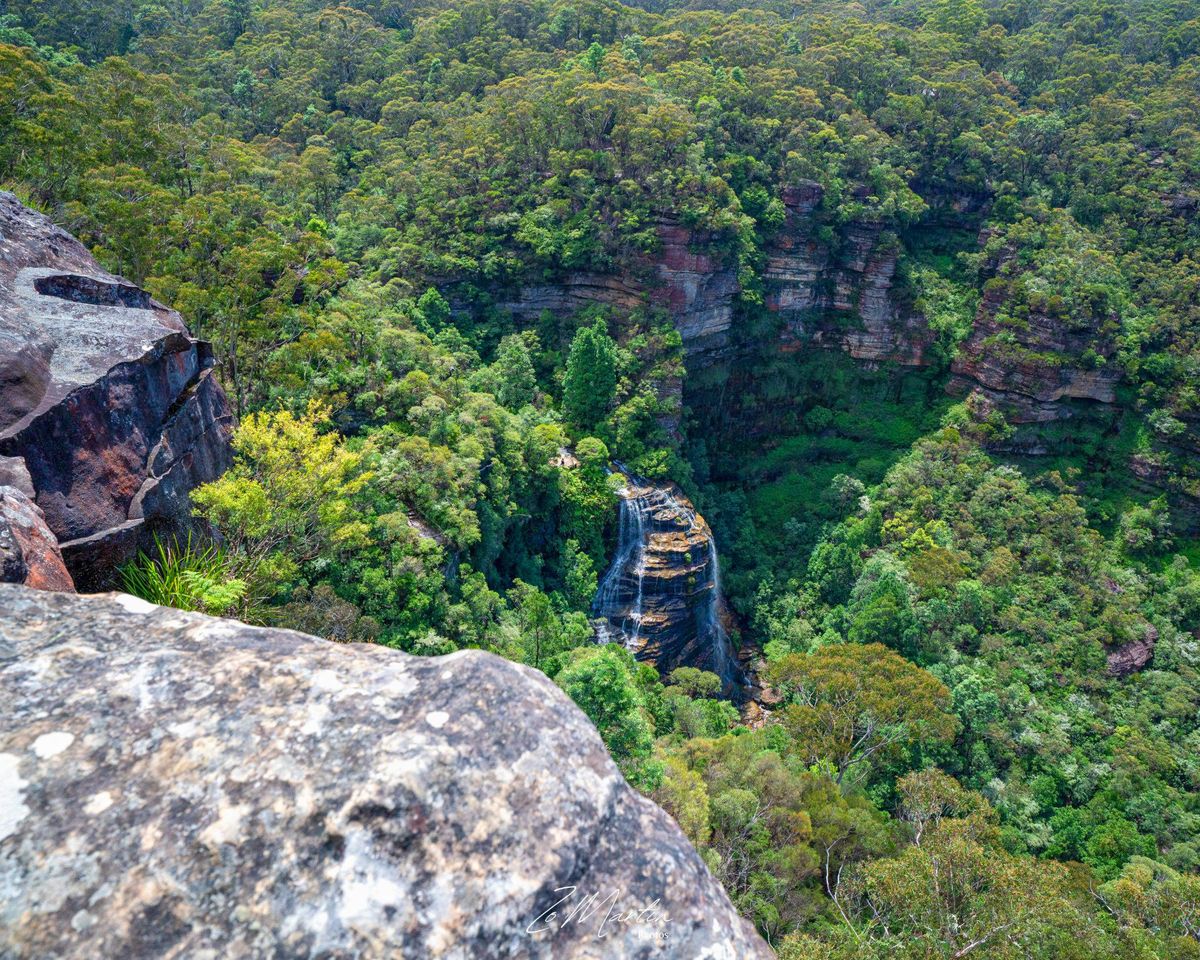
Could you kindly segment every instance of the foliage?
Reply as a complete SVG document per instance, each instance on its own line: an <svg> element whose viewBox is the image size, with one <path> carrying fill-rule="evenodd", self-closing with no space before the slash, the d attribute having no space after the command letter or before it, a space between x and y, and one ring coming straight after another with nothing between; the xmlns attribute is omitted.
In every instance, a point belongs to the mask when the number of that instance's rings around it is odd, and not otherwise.
<svg viewBox="0 0 1200 960"><path fill-rule="evenodd" d="M152 555L141 551L136 558L120 570L122 586L126 592L155 604L216 615L236 614L248 618L242 602L247 599L247 582L234 574L235 568L226 552L215 544L197 545L190 535L185 542L167 542L156 536Z"/></svg>
<svg viewBox="0 0 1200 960"><path fill-rule="evenodd" d="M620 646L608 645L578 651L555 677L556 681L594 723L610 752L627 779L634 785L649 791L657 787L663 776L661 763L651 758L654 727L643 693L639 689L634 675L636 668L631 655Z"/></svg>
<svg viewBox="0 0 1200 960"><path fill-rule="evenodd" d="M564 376L563 397L563 411L568 421L584 430L592 430L604 417L615 395L616 381L616 344L608 336L601 322L578 331L572 342Z"/></svg>
<svg viewBox="0 0 1200 960"><path fill-rule="evenodd" d="M812 763L824 758L833 762L838 784L858 764L872 765L907 745L919 743L928 748L953 739L957 724L949 712L950 692L940 681L877 642L822 646L807 654L789 654L771 665L766 678L789 698L781 721Z"/></svg>
<svg viewBox="0 0 1200 960"><path fill-rule="evenodd" d="M1088 863L1103 878L1114 876L1131 855L1158 855L1192 864L1191 827L1198 795L1184 776L1186 749L1195 737L1195 645L1184 629L1193 614L1178 617L1196 575L1182 560L1167 577L1125 566L1124 552L1088 527L1078 499L1053 480L1037 486L987 455L976 440L949 426L916 446L869 495L870 507L831 529L809 563L810 578L777 604L772 623L791 615L800 621L768 647L779 682L786 682L809 659L832 649L821 642L877 639L921 663L949 689L958 726L954 755L932 754L997 807L1010 845ZM1154 669L1119 680L1107 671L1110 652L1154 637ZM813 727L812 704L803 718Z"/></svg>
<svg viewBox="0 0 1200 960"><path fill-rule="evenodd" d="M225 536L225 548L162 545L127 571L128 588L168 602L431 655L479 647L544 669L586 708L627 775L672 811L741 908L787 957L1196 956L1200 579L1194 533L1200 391L1197 78L1200 74L1200 10L1195 2L903 0L646 0L637 4L504 0L325 3L10 0L0 20L0 182L81 236L102 261L181 310L195 333L212 341L240 422L234 470L194 498ZM593 649L586 612L614 533L610 460L687 488L719 537L731 604L789 701L760 729L744 727L703 672L677 671L666 684L620 649ZM1115 421L1066 396L1070 421L1010 428L978 406L948 410L947 371L982 312L997 324L984 350L1052 378L1066 368L1120 374ZM729 356L684 364L684 339L659 297L664 262L738 280ZM827 347L855 334L874 299L844 307L855 274L870 271L911 326L925 369L858 361ZM776 315L770 289L786 249L829 260L814 293L837 306ZM1151 664L1131 677L1110 675L1108 656L1152 643ZM1060 332L1061 346L1021 346L1042 322Z"/></svg>

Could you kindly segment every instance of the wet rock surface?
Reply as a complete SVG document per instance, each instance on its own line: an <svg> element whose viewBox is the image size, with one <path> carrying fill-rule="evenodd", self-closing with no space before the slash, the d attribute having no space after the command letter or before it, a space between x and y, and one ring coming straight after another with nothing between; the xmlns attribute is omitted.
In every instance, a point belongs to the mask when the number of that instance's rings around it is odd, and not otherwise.
<svg viewBox="0 0 1200 960"><path fill-rule="evenodd" d="M79 586L94 587L156 533L180 533L191 524L188 491L218 476L229 464L233 416L212 371L214 360L208 345L189 336L181 317L132 283L103 271L82 245L43 216L21 205L12 194L0 192L0 466L24 474Z"/></svg>
<svg viewBox="0 0 1200 960"><path fill-rule="evenodd" d="M597 636L603 642L621 642L640 659L654 664L664 676L679 666L691 666L717 673L726 683L726 695L739 697L746 681L723 624L725 614L719 574L719 561L711 529L691 503L674 484L656 484L627 473L621 496L617 550L600 583L593 610L597 618Z"/></svg>
<svg viewBox="0 0 1200 960"><path fill-rule="evenodd" d="M548 958L617 957L744 960L770 956L666 813L626 787L588 720L542 674L477 651L424 660L376 646L349 646L156 607L119 595L77 597L0 584L0 836L0 955L9 958L293 957ZM601 900L586 919L569 911L594 892Z"/></svg>

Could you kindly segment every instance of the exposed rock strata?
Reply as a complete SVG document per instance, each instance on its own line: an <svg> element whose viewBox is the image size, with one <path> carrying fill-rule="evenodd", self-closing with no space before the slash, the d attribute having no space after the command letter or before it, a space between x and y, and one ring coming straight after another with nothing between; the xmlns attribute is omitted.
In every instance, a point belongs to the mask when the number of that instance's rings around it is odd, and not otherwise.
<svg viewBox="0 0 1200 960"><path fill-rule="evenodd" d="M13 960L188 957L499 958L700 958L746 960L770 956L668 815L627 787L585 716L542 674L478 651L425 660L377 646L344 645L155 607L118 595L85 598L0 585L0 891L0 955ZM611 900L589 919L565 920L584 895L615 893L617 911L649 910L634 922L605 922ZM537 929L566 886L578 889L543 933Z"/></svg>
<svg viewBox="0 0 1200 960"><path fill-rule="evenodd" d="M229 465L232 415L212 372L214 360L209 345L190 337L180 317L136 286L102 270L82 245L42 216L22 206L12 194L0 193L0 458L7 458L9 469L26 474L48 525L62 544L66 560L81 588L97 585L156 531L179 532L190 524L188 491L216 477Z"/></svg>
<svg viewBox="0 0 1200 960"><path fill-rule="evenodd" d="M1053 422L1073 418L1079 406L1074 401L1114 405L1121 371L1115 359L1115 343L1092 328L1074 329L1064 319L1033 311L1020 325L1005 324L998 318L1007 296L1006 285L999 284L987 289L978 309L974 329L952 365L952 379L947 389L958 396L976 390L1001 410L1009 422L1017 425ZM994 274L1015 254L1008 250L999 262L991 267Z"/></svg>
<svg viewBox="0 0 1200 960"><path fill-rule="evenodd" d="M725 348L733 318L733 302L739 291L735 266L728 256L716 253L713 238L692 231L677 222L665 218L657 225L661 248L656 256L644 258L635 270L621 276L582 271L567 273L554 282L528 285L500 308L531 321L547 309L556 314L570 314L591 305L604 305L625 316L643 307L666 309L680 333L688 355Z"/></svg>
<svg viewBox="0 0 1200 960"><path fill-rule="evenodd" d="M720 586L718 558L709 525L674 484L654 484L630 475L621 491L619 543L614 557L600 584L594 605L600 640L623 643L640 659L654 664L664 676L679 666L691 666L714 672L725 681L727 694L737 697L746 681L723 624L724 604Z"/></svg>
<svg viewBox="0 0 1200 960"><path fill-rule="evenodd" d="M821 186L814 183L784 190L783 198L787 213L785 224L770 246L764 276L767 307L784 319L782 349L795 350L810 342L840 347L856 359L871 362L892 361L908 365L923 365L932 339L923 317L902 308L891 294L900 250L896 244L883 241L881 225L854 224L844 230L838 255L816 237L818 224L813 215L822 198Z"/></svg>
<svg viewBox="0 0 1200 960"><path fill-rule="evenodd" d="M781 348L794 351L809 343L840 347L857 359L871 362L889 360L916 366L925 363L924 354L932 339L921 317L898 303L892 292L899 248L884 241L879 224L855 224L843 230L837 253L818 237L817 214L823 191L815 182L787 188L782 195L788 213L785 224L768 245L763 277L767 308L784 318ZM585 271L569 272L554 281L527 285L499 307L529 321L546 311L566 315L592 305L605 305L621 316L642 308L664 308L681 336L690 362L706 364L736 346L734 332L735 304L741 292L735 260L716 239L665 218L657 225L661 249L619 276Z"/></svg>

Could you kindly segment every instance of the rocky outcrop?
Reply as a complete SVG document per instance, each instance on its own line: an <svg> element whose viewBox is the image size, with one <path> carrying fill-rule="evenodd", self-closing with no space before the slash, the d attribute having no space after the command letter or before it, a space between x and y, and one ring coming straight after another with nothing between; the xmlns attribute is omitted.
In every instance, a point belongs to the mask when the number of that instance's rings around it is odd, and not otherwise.
<svg viewBox="0 0 1200 960"><path fill-rule="evenodd" d="M641 258L630 270L619 275L581 271L566 273L553 282L526 285L499 308L528 321L535 319L544 311L566 315L594 305L605 306L624 317L638 309L655 308L666 310L683 340L685 352L690 355L721 350L727 345L733 317L733 302L739 291L736 268L728 256L717 253L718 245L712 236L696 232L669 218L662 218L657 228L661 249L653 256Z"/></svg>
<svg viewBox="0 0 1200 960"><path fill-rule="evenodd" d="M213 373L214 360L209 345L191 338L178 314L153 300L143 289L102 270L83 246L47 219L21 205L12 194L0 193L0 458L20 461L49 527L60 541L66 561L81 589L99 585L155 531L178 532L190 524L188 493L194 486L216 478L229 465L232 414Z"/></svg>
<svg viewBox="0 0 1200 960"><path fill-rule="evenodd" d="M0 585L0 935L0 955L7 958L316 957L375 958L702 958L744 960L771 956L666 813L627 788L591 724L544 675L478 651L425 660L373 645L346 645L159 608L120 595L78 597Z"/></svg>
<svg viewBox="0 0 1200 960"><path fill-rule="evenodd" d="M626 314L646 305L648 301L646 287L632 278L587 272L573 272L552 283L531 284L522 288L517 296L501 304L500 308L528 321L536 320L545 310L557 315L570 315L589 306L598 305L608 306L619 313Z"/></svg>
<svg viewBox="0 0 1200 960"><path fill-rule="evenodd" d="M714 672L725 681L726 695L739 699L746 681L724 626L724 602L720 585L719 561L712 532L701 515L674 484L654 484L626 472L620 495L620 518L617 550L599 585L593 608L599 641L622 643L640 659L654 664L664 676L677 667L690 666Z"/></svg>
<svg viewBox="0 0 1200 960"><path fill-rule="evenodd" d="M840 347L857 360L872 362L892 361L907 365L923 365L932 338L922 316L902 308L891 293L900 249L897 243L885 240L880 224L851 224L842 231L837 252L818 237L819 222L814 216L823 196L819 184L811 183L785 189L782 196L787 213L784 226L768 247L767 263L763 275L767 307L783 319L782 348L786 351L799 350L811 343Z"/></svg>
<svg viewBox="0 0 1200 960"><path fill-rule="evenodd" d="M25 491L12 486L0 486L0 582L23 584L35 589L74 592L73 580L65 567L57 539L46 525L43 514Z"/></svg>
<svg viewBox="0 0 1200 960"><path fill-rule="evenodd" d="M854 224L841 231L836 251L818 236L821 224L816 214L823 192L816 182L785 188L786 223L769 243L763 277L767 307L782 317L781 347L788 352L812 344L842 348L859 360L922 365L932 339L922 317L899 304L891 292L900 248L884 239L882 227L876 224ZM665 217L658 223L660 250L619 275L582 271L566 273L555 281L526 285L498 307L529 322L545 311L567 315L593 305L607 306L620 317L648 307L665 310L678 330L691 363L705 365L736 346L733 328L736 302L742 292L729 243Z"/></svg>
<svg viewBox="0 0 1200 960"><path fill-rule="evenodd" d="M716 245L712 237L698 237L677 222L664 222L659 229L663 249L656 263L657 286L652 294L652 302L666 307L689 355L718 352L728 345L730 328L733 321L733 302L740 291L736 269L729 256L715 253Z"/></svg>
<svg viewBox="0 0 1200 960"><path fill-rule="evenodd" d="M977 392L1002 411L1009 423L1016 425L1048 423L1073 418L1081 408L1077 401L1093 404L1114 405L1121 371L1115 360L1116 344L1091 326L1074 327L1064 318L1033 310L1017 324L999 319L1008 295L1008 285L994 282L985 287L972 334L960 347L947 389L953 396ZM1007 250L989 272L997 274L1016 253Z"/></svg>
<svg viewBox="0 0 1200 960"><path fill-rule="evenodd" d="M1157 629L1150 625L1146 625L1143 636L1118 647L1107 654L1107 667L1110 674L1117 677L1124 677L1141 670L1147 666L1152 659L1158 638Z"/></svg>

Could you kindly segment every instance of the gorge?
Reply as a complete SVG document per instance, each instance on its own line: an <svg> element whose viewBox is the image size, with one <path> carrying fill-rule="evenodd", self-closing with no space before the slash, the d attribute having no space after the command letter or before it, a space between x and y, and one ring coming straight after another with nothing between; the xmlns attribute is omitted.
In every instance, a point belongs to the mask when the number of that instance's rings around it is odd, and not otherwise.
<svg viewBox="0 0 1200 960"><path fill-rule="evenodd" d="M542 673L479 650L426 659L371 644L341 645L289 630L263 629L156 605L126 594L73 595L108 581L156 535L177 537L193 527L188 493L229 465L232 416L214 377L209 344L191 338L179 317L132 283L102 270L77 241L8 194L0 193L0 614L0 955L21 960L61 957L268 956L571 958L618 957L741 960L772 955L668 814L627 785L589 719ZM724 657L728 643L718 622L716 556L707 527L676 489L640 487L655 506L643 526L654 531L649 559L692 547L706 558L679 574L694 585L685 597L666 568L647 590L646 611L689 616L647 649L664 657ZM587 897L619 895L603 909L645 918L619 924L592 914ZM580 911L554 913L566 890L579 890ZM411 535L436 550L439 537L421 526Z"/></svg>
<svg viewBox="0 0 1200 960"><path fill-rule="evenodd" d="M1200 123L1200 0L90 0L5 0L0 7L0 959L391 960L1200 960Z"/></svg>

